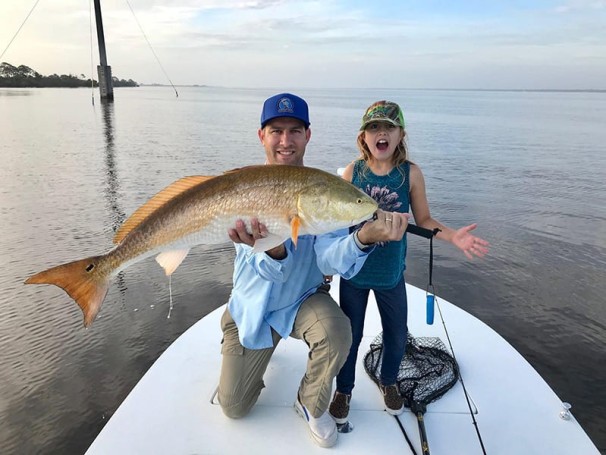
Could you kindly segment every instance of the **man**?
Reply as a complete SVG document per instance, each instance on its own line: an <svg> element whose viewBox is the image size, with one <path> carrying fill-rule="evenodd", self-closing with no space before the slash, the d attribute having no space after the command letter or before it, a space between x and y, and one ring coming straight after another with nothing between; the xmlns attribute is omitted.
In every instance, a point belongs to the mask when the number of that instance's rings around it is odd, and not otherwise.
<svg viewBox="0 0 606 455"><path fill-rule="evenodd" d="M351 330L349 320L329 294L329 286L324 283L324 276L338 274L349 279L359 271L375 242L401 239L407 226L407 218L403 214L378 211L377 220L366 224L355 233L349 234L347 229L320 236L300 235L296 248L290 239L278 246L262 253L252 253L254 242L267 234L267 228L256 220L252 220L252 232L248 232L243 222L239 220L229 234L236 247L233 290L221 323L223 334L223 360L217 397L226 416L236 418L245 416L255 403L264 385L263 377L271 357L280 339L290 336L305 341L310 350L306 373L302 379L295 402L295 408L308 424L310 433L315 442L322 447L331 447L338 441L336 424L327 411L331 396L333 380L347 358L351 343ZM258 135L266 154L266 164L285 164L302 166L306 146L311 136L307 102L297 96L283 92L267 99L263 107Z"/></svg>

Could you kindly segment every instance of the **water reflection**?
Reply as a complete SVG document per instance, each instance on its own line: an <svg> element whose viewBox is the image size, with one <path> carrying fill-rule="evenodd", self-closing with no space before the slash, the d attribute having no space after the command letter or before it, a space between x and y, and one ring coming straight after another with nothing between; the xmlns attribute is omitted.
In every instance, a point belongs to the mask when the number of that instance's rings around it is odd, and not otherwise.
<svg viewBox="0 0 606 455"><path fill-rule="evenodd" d="M114 103L108 102L102 102L101 105L103 117L104 127L105 148L106 182L105 194L110 215L110 220L113 232L116 232L118 228L123 222L126 216L119 203L119 193L120 185L118 177L115 153L114 130Z"/></svg>
<svg viewBox="0 0 606 455"><path fill-rule="evenodd" d="M15 89L1 90L0 88L0 96L5 96L9 97L18 96L30 96L34 93L33 92L32 90L21 90Z"/></svg>
<svg viewBox="0 0 606 455"><path fill-rule="evenodd" d="M119 196L120 182L118 176L117 166L115 153L114 130L114 118L115 114L113 102L103 101L101 105L104 129L105 149L105 164L106 184L104 192L107 201L107 205L109 212L109 220L113 232L116 232L125 219L126 216L119 203ZM126 290L124 275L121 271L116 278L115 283L123 298L123 303Z"/></svg>

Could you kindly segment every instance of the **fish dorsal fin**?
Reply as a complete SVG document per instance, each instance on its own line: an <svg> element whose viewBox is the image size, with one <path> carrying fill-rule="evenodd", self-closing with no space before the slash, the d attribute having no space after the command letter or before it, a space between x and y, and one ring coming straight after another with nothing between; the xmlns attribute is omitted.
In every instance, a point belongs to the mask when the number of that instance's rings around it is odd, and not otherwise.
<svg viewBox="0 0 606 455"><path fill-rule="evenodd" d="M191 188L201 183L214 178L214 176L189 176L178 180L159 192L136 210L120 227L113 238L113 243L118 244L134 229L138 226L153 213L169 201Z"/></svg>
<svg viewBox="0 0 606 455"><path fill-rule="evenodd" d="M234 168L223 172L224 176L225 175L237 172L242 170L243 169L247 168L245 167L242 167L238 168Z"/></svg>
<svg viewBox="0 0 606 455"><path fill-rule="evenodd" d="M156 260L160 266L164 269L166 276L170 276L179 266L188 254L189 249L184 249L182 250L176 250L166 251L159 254L156 258Z"/></svg>
<svg viewBox="0 0 606 455"><path fill-rule="evenodd" d="M235 173L245 170L250 169L262 167L264 165L249 165L247 166L240 167L238 168L234 168L223 172L224 175Z"/></svg>

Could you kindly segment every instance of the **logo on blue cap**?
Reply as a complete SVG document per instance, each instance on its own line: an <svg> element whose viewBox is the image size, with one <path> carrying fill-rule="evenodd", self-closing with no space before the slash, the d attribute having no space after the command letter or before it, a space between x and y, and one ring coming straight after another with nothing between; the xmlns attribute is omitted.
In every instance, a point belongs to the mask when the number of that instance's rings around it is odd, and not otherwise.
<svg viewBox="0 0 606 455"><path fill-rule="evenodd" d="M294 109L292 101L289 98L286 97L282 98L278 101L278 112L281 113L293 113Z"/></svg>

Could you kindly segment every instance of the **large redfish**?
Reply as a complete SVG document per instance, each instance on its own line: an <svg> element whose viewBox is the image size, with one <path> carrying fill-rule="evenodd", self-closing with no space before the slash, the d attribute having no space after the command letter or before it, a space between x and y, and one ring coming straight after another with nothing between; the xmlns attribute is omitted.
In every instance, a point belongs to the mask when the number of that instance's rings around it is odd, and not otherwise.
<svg viewBox="0 0 606 455"><path fill-rule="evenodd" d="M172 275L193 246L201 244L217 244L229 241L228 229L235 227L236 220L242 219L250 229L250 220L255 217L268 228L269 235L254 244L255 251L265 251L280 244L290 237L295 243L299 234L321 234L354 225L372 217L377 208L375 201L346 181L327 172L308 167L281 165L248 166L216 177L192 176L178 180L154 196L131 215L118 230L114 238L115 247L107 253L60 265L34 275L26 280L25 284L52 284L64 289L83 310L85 326L89 326L94 320L108 291L111 279L132 264L154 255L167 274Z"/></svg>

